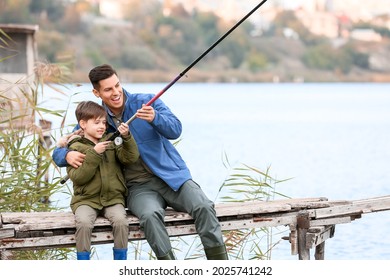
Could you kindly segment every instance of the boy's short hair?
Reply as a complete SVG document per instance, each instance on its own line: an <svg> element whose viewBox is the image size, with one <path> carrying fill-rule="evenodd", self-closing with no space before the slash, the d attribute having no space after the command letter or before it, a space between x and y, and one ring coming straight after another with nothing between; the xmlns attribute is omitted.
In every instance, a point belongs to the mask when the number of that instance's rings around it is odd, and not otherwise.
<svg viewBox="0 0 390 280"><path fill-rule="evenodd" d="M91 119L96 119L100 117L105 117L105 119L107 115L106 111L103 106L102 106L95 102L91 101L83 101L78 104L78 105L75 111L76 118L78 122L78 123L82 120L87 121Z"/></svg>

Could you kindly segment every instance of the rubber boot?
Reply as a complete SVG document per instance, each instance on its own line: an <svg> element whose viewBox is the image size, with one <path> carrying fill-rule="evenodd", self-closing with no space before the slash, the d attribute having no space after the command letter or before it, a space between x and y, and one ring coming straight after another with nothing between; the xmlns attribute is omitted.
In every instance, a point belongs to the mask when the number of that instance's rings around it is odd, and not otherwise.
<svg viewBox="0 0 390 280"><path fill-rule="evenodd" d="M209 260L228 260L228 256L225 245L223 245L219 246L210 248L205 248L205 250L206 258Z"/></svg>
<svg viewBox="0 0 390 280"><path fill-rule="evenodd" d="M176 259L174 254L171 249L165 256L158 257L157 255L157 259L159 260L174 260Z"/></svg>
<svg viewBox="0 0 390 280"><path fill-rule="evenodd" d="M126 248L119 249L115 248L113 248L113 254L114 260L127 260L127 253L128 249Z"/></svg>
<svg viewBox="0 0 390 280"><path fill-rule="evenodd" d="M82 252L77 252L77 260L90 260L90 252L84 251Z"/></svg>

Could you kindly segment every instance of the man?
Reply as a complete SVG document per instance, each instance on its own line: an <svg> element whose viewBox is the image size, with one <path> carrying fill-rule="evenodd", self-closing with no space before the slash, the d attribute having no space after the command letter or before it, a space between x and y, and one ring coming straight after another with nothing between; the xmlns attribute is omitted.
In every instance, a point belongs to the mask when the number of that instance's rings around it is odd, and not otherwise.
<svg viewBox="0 0 390 280"><path fill-rule="evenodd" d="M106 64L93 68L89 74L95 96L102 99L103 104L108 114L108 132L114 132L119 124L129 119L135 114L137 118L130 124L130 130L138 146L140 157L136 164L126 165L124 173L128 189L127 206L130 211L139 218L141 227L150 246L159 260L168 260L175 259L167 231L164 224L165 208L169 206L178 211L189 213L194 219L196 228L204 248L207 259L227 260L228 258L219 222L216 216L213 202L208 199L197 183L193 181L189 170L181 156L169 140L177 139L182 131L182 124L166 105L159 98L150 106L144 105L153 98L153 94L131 94L122 88L116 71L110 65ZM69 164L77 169L83 163L84 155L56 147L53 153L53 159L60 168Z"/></svg>

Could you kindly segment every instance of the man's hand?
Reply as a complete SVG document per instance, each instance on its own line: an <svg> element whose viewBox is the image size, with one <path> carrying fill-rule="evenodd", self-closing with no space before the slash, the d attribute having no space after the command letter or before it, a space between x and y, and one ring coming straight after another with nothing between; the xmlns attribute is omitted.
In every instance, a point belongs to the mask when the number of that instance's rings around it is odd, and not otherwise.
<svg viewBox="0 0 390 280"><path fill-rule="evenodd" d="M69 151L66 156L66 158L65 158L68 164L75 168L77 168L81 166L85 158L85 154L82 153L77 151Z"/></svg>
<svg viewBox="0 0 390 280"><path fill-rule="evenodd" d="M151 122L154 120L155 116L155 112L153 107L151 106L147 106L144 104L143 104L141 109L138 109L136 115L136 117L147 121L150 122Z"/></svg>

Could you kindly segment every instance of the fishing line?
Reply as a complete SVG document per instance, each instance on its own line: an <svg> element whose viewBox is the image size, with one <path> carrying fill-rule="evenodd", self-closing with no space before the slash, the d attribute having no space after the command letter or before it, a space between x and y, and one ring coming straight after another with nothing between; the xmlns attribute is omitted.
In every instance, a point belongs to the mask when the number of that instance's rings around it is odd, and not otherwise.
<svg viewBox="0 0 390 280"><path fill-rule="evenodd" d="M269 0L263 0L232 27L213 44L206 50L197 58L186 68L179 74L168 84L158 93L149 101L144 105L149 106L155 102L159 98L173 85L178 81L192 68L223 40L248 18L257 10L264 4ZM119 130L116 130L108 139L108 141L112 141L120 135ZM130 119L125 122L128 125L137 118L135 113ZM65 176L61 181L62 184L66 182L68 178Z"/></svg>

